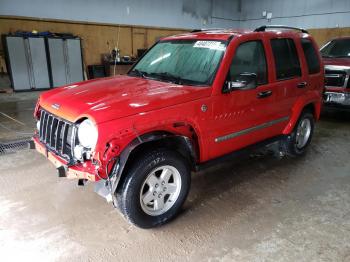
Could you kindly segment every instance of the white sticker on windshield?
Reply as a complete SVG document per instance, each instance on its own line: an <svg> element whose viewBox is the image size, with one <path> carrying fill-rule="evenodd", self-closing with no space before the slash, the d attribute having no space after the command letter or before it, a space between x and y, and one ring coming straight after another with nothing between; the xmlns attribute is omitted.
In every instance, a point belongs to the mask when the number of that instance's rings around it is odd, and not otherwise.
<svg viewBox="0 0 350 262"><path fill-rule="evenodd" d="M225 46L222 42L216 41L196 41L193 47L200 48L208 48L210 49L221 50L221 51L225 50Z"/></svg>

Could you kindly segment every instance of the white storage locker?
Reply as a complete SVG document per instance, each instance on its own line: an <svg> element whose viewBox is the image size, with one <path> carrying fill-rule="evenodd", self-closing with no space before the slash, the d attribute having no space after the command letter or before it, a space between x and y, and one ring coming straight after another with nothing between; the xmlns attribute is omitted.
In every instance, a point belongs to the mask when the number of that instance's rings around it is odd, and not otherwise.
<svg viewBox="0 0 350 262"><path fill-rule="evenodd" d="M6 36L5 41L7 56L7 63L9 67L8 69L10 74L12 85L15 91L21 91L35 89L45 89L50 88L50 80L46 54L45 39L41 37L30 37L26 38L18 36Z"/></svg>

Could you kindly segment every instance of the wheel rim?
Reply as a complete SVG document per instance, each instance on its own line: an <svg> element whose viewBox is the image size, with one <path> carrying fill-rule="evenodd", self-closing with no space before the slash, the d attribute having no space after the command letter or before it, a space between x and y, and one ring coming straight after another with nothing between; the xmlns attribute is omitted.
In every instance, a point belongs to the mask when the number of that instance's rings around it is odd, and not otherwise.
<svg viewBox="0 0 350 262"><path fill-rule="evenodd" d="M142 210L149 215L153 216L157 216L162 214L169 210L175 203L179 196L181 189L181 177L179 171L173 166L166 165L157 168L150 172L147 176L141 188L140 195L140 202Z"/></svg>
<svg viewBox="0 0 350 262"><path fill-rule="evenodd" d="M311 133L311 122L309 119L305 118L299 124L298 129L297 127L296 142L296 147L299 149L303 148L307 143L310 137Z"/></svg>

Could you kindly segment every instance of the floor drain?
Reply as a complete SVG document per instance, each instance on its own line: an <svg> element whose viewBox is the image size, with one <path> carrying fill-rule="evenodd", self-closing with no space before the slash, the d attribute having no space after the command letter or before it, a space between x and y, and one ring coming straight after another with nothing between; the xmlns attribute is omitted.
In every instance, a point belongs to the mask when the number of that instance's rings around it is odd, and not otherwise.
<svg viewBox="0 0 350 262"><path fill-rule="evenodd" d="M29 142L32 140L29 138L24 138L19 140L2 143L0 143L0 155L9 153L14 152L20 150L27 149L29 146Z"/></svg>

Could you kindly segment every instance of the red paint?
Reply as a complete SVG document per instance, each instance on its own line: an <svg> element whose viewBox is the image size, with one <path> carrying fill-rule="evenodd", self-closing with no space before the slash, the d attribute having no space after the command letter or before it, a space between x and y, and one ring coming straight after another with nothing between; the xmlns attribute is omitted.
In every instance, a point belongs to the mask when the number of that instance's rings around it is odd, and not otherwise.
<svg viewBox="0 0 350 262"><path fill-rule="evenodd" d="M326 68L329 65L342 66L346 66L350 68L350 58L323 58L323 61ZM348 93L350 92L350 88L343 88L328 86L325 87L326 91L341 93Z"/></svg>
<svg viewBox="0 0 350 262"><path fill-rule="evenodd" d="M105 176L105 167L109 159L120 154L137 136L154 131L165 131L175 134L186 136L193 140L193 131L196 138L193 144L197 146L199 154L198 162L203 162L265 139L282 134L287 134L291 132L302 109L309 104L314 105L316 118L318 118L321 104L324 76L322 67L321 72L313 76L308 75L305 60L300 42L301 37L311 37L305 34L288 31L260 32L236 31L226 30L213 33L190 33L164 38L168 40L179 39L209 39L226 40L233 37L228 46L218 70L212 86L185 86L128 76L119 76L82 82L59 88L43 93L40 98L40 107L64 119L74 122L82 118L88 117L96 123L99 134L97 144L93 158L99 164L98 171L100 175ZM268 67L268 77L269 83L252 90L241 91L237 90L223 95L222 90L231 61L237 47L240 43L256 39L262 40L264 45ZM270 38L293 38L297 47L303 76L286 81L277 81L275 77L274 61L270 44ZM286 120L262 129L219 143L215 142L215 138L263 124L286 116ZM265 99L257 99L257 93L271 89L274 94ZM309 82L305 89L298 89L297 84L304 81ZM60 104L59 110L52 109L52 104ZM207 110L203 113L202 105L207 105ZM182 124L174 127L174 123ZM106 149L108 144L113 146Z"/></svg>
<svg viewBox="0 0 350 262"><path fill-rule="evenodd" d="M345 66L349 66L350 68L350 58L323 58L323 61L325 65L334 65Z"/></svg>
<svg viewBox="0 0 350 262"><path fill-rule="evenodd" d="M350 57L331 58L327 57L323 57L323 61L326 69L327 69L327 66L342 66L349 67L349 71L350 69ZM325 89L325 91L340 93L350 93L350 88L342 88L331 86L326 86ZM350 39L350 37L339 37L332 40L331 41L337 40Z"/></svg>

